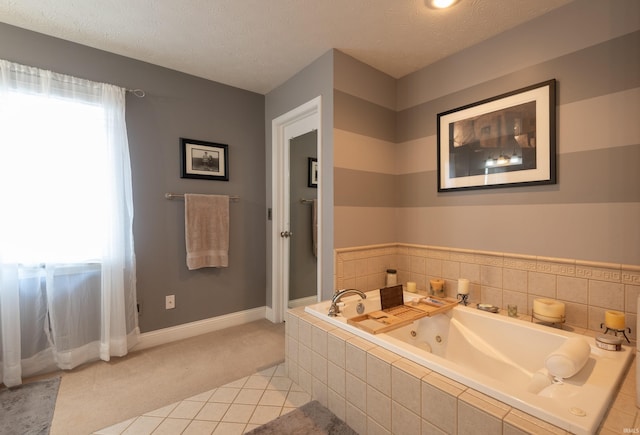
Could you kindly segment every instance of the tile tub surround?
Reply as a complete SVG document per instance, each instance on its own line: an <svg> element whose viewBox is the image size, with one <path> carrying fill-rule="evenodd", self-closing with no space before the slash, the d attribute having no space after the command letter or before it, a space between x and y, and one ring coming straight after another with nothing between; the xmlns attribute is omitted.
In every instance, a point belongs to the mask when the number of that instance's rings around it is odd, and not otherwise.
<svg viewBox="0 0 640 435"><path fill-rule="evenodd" d="M399 283L416 282L418 291L426 291L429 279L444 279L447 295L455 298L458 278L467 278L470 282L470 303L488 303L506 310L508 304L517 305L519 312L530 316L534 298L551 298L564 302L566 307L566 318L565 327L569 329L586 329L596 332L602 332L600 326L604 321L606 310L614 310L624 312L627 327L631 328L630 340L636 341L637 298L640 293L640 265L626 265L503 253L406 244L387 244L336 249L334 257L335 265L334 289L355 288L364 291L374 290L384 286L386 268L397 269Z"/></svg>
<svg viewBox="0 0 640 435"><path fill-rule="evenodd" d="M304 312L303 307L288 311L286 325L285 364L288 376L314 399L319 401L360 434L465 434L567 434L564 430L539 419L439 374ZM635 403L635 361L628 372L619 391L601 425L600 434L622 433L625 428L633 430L640 427L640 415Z"/></svg>

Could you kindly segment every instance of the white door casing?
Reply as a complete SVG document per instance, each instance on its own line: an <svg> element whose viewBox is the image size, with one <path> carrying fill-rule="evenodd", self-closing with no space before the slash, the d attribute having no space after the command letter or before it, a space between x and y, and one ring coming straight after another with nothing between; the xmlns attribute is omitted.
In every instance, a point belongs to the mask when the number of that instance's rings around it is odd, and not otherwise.
<svg viewBox="0 0 640 435"><path fill-rule="evenodd" d="M286 313L289 296L289 259L290 205L289 180L290 176L289 149L291 139L317 129L318 157L318 165L322 169L321 152L321 97L319 96L280 116L272 121L272 270L272 316L270 320L276 323L282 322ZM319 301L321 292L322 236L322 226L321 221L318 226L317 296ZM318 185L318 216L321 217L322 203L322 181L320 177Z"/></svg>

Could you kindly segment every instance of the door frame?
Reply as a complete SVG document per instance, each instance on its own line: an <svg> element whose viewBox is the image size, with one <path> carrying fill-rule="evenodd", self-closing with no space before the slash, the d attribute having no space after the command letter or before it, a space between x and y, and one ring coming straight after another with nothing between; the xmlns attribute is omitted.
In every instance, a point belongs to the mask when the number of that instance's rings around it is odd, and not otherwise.
<svg viewBox="0 0 640 435"><path fill-rule="evenodd" d="M289 180L290 176L289 155L290 139L317 129L318 166L322 169L321 152L321 95L311 100L272 120L272 263L272 322L279 323L284 320L289 297L289 238L281 237L281 232L290 230L290 203ZM319 218L317 241L318 259L317 266L317 299L319 302L321 293L322 237L322 225ZM318 185L318 202L317 213L320 218L322 207L322 180L320 177Z"/></svg>

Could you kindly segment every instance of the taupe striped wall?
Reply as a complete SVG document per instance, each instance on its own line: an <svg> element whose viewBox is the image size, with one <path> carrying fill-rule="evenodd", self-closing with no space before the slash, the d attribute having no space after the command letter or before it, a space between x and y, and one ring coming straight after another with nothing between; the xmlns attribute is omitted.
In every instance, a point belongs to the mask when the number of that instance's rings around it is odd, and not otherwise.
<svg viewBox="0 0 640 435"><path fill-rule="evenodd" d="M336 248L392 242L409 243L640 265L640 7L640 2L622 0L614 2L594 1L573 3L397 81L342 54L336 53L334 96L334 243ZM437 193L436 128L437 113L553 78L557 80L557 110L558 181L556 185L442 193ZM355 80L358 74L367 80Z"/></svg>

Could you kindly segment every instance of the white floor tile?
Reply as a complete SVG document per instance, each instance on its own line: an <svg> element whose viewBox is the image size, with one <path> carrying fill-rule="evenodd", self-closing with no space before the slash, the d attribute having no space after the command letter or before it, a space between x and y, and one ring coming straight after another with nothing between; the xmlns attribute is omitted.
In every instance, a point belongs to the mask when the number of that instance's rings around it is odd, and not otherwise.
<svg viewBox="0 0 640 435"><path fill-rule="evenodd" d="M284 405L287 395L287 391L271 390L266 390L260 400L259 405L273 406L277 406L281 407Z"/></svg>
<svg viewBox="0 0 640 435"><path fill-rule="evenodd" d="M259 389L261 390L255 389L251 389L243 388L238 394L234 400L234 403L252 405L257 405L263 394L265 390Z"/></svg>
<svg viewBox="0 0 640 435"><path fill-rule="evenodd" d="M193 419L181 435L208 435L212 434L219 422L210 421L206 421L194 420Z"/></svg>
<svg viewBox="0 0 640 435"><path fill-rule="evenodd" d="M264 424L276 418L280 415L281 407L275 406L263 406L259 405L254 412L249 422L253 424Z"/></svg>
<svg viewBox="0 0 640 435"><path fill-rule="evenodd" d="M169 415L168 417L173 418L189 419L193 419L200 411L206 402L185 401L179 403L175 408Z"/></svg>
<svg viewBox="0 0 640 435"><path fill-rule="evenodd" d="M244 388L262 389L266 389L269 383L270 379L271 378L266 378L262 376L257 375L253 375L249 377L244 386Z"/></svg>
<svg viewBox="0 0 640 435"><path fill-rule="evenodd" d="M157 417L140 416L121 434L126 435L150 435L160 424L163 420L163 418Z"/></svg>
<svg viewBox="0 0 640 435"><path fill-rule="evenodd" d="M284 406L291 407L299 407L311 401L311 397L308 393L304 392L294 391L290 391L287 396Z"/></svg>
<svg viewBox="0 0 640 435"><path fill-rule="evenodd" d="M242 435L247 424L241 423L235 423L221 422L217 427L213 433L215 435Z"/></svg>
<svg viewBox="0 0 640 435"><path fill-rule="evenodd" d="M223 417L222 421L227 422L244 423L244 424L248 423L256 407L255 405L232 404L227 411Z"/></svg>
<svg viewBox="0 0 640 435"><path fill-rule="evenodd" d="M181 434L189 424L191 420L189 419L183 419L167 418L162 421L162 423L153 431L153 435L170 435Z"/></svg>
<svg viewBox="0 0 640 435"><path fill-rule="evenodd" d="M223 403L214 403L210 402L205 404L201 410L194 419L199 420L220 421L228 409L230 405Z"/></svg>
<svg viewBox="0 0 640 435"><path fill-rule="evenodd" d="M226 403L233 403L234 399L238 394L240 390L239 388L235 388L219 387L213 394L209 400L209 402Z"/></svg>
<svg viewBox="0 0 640 435"><path fill-rule="evenodd" d="M286 376L285 364L281 364L252 375L191 397L181 402L174 403L147 413L139 417L127 420L94 433L94 435L155 435L168 434L199 435L212 434L232 435L247 432L303 405L311 400L311 396Z"/></svg>
<svg viewBox="0 0 640 435"><path fill-rule="evenodd" d="M286 369L286 367L284 363L282 363L277 366L273 376L287 376Z"/></svg>
<svg viewBox="0 0 640 435"><path fill-rule="evenodd" d="M278 377L274 376L270 381L266 389L273 390L279 390L288 391L292 384L291 379L284 377Z"/></svg>

